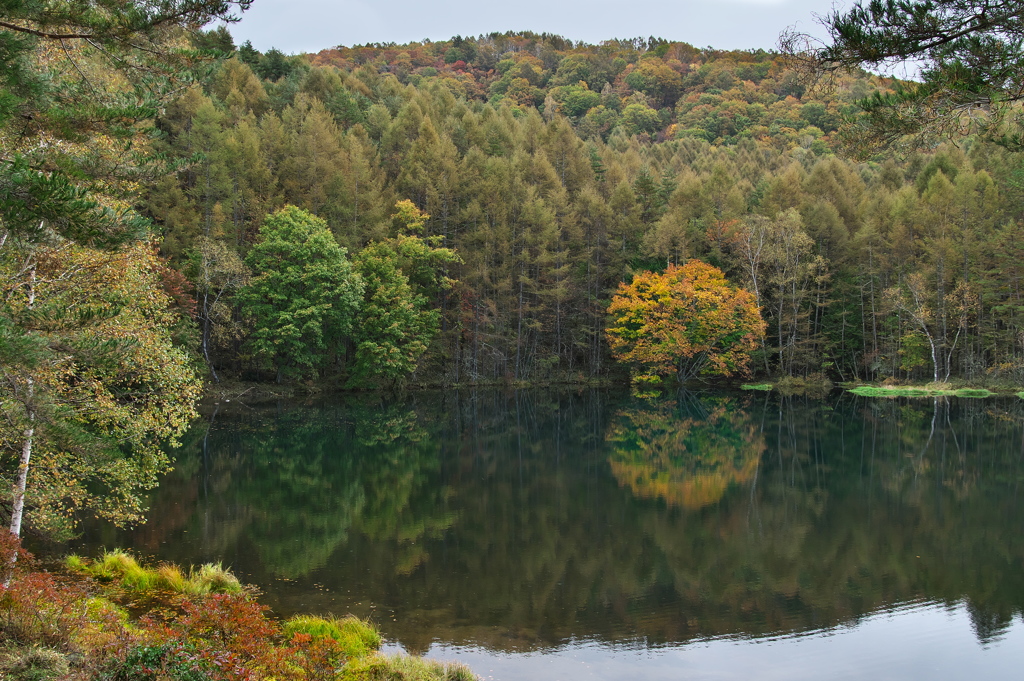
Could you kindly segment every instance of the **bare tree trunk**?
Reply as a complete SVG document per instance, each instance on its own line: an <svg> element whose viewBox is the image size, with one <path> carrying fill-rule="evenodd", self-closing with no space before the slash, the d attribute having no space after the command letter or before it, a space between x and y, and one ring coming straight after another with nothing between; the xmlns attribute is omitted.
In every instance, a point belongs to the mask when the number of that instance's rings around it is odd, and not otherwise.
<svg viewBox="0 0 1024 681"><path fill-rule="evenodd" d="M928 335L926 330L927 337L930 345L933 368L933 379L935 383L939 383L939 363L935 342L930 333Z"/></svg>
<svg viewBox="0 0 1024 681"><path fill-rule="evenodd" d="M15 537L20 538L21 527L23 518L28 474L34 439L35 410L32 405L34 397L34 381L29 377L26 398L27 414L29 425L23 432L23 442L17 477L12 488L12 509L9 533ZM17 551L12 551L7 565L2 584L3 588L9 587L17 557Z"/></svg>
<svg viewBox="0 0 1024 681"><path fill-rule="evenodd" d="M25 399L23 403L25 407L28 424L23 433L23 442L17 477L12 488L12 510L9 530L12 535L20 537L23 516L28 474L34 440L36 413L34 402L34 380L30 375L27 379ZM29 274L29 287L27 304L28 310L34 307L35 295L36 271L34 265ZM12 568L17 556L15 552L10 559ZM5 587L10 578L9 573L5 579Z"/></svg>
<svg viewBox="0 0 1024 681"><path fill-rule="evenodd" d="M523 276L524 275L522 265L520 271L518 301L518 310L517 333L516 347L515 368L515 380L521 380L521 353L523 338L522 328L523 324L524 290Z"/></svg>
<svg viewBox="0 0 1024 681"><path fill-rule="evenodd" d="M203 297L203 319L202 344L202 349L204 357L214 379L214 382L219 384L219 377L214 367L209 354L210 330L210 315L209 292L205 291Z"/></svg>
<svg viewBox="0 0 1024 681"><path fill-rule="evenodd" d="M16 481L12 487L13 504L9 531L12 535L20 537L24 508L24 504L28 474L33 444L35 413L31 406L28 410L29 427L23 431L23 444ZM31 399L32 387L31 379L29 379L29 399Z"/></svg>

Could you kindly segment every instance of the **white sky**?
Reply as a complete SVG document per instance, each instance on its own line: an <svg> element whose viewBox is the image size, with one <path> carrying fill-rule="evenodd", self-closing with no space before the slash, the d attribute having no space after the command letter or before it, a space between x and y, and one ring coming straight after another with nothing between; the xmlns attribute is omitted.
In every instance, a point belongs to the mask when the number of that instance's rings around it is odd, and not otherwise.
<svg viewBox="0 0 1024 681"><path fill-rule="evenodd" d="M428 38L435 41L446 40L455 35L476 36L484 33L527 30L553 33L594 44L606 39L652 36L722 49L775 49L779 34L788 27L820 36L824 33L813 16L852 4L850 0L512 0L500 3L459 0L256 0L240 22L229 27L238 45L248 39L261 52L275 47L287 53L315 52L328 47L379 42L403 43Z"/></svg>

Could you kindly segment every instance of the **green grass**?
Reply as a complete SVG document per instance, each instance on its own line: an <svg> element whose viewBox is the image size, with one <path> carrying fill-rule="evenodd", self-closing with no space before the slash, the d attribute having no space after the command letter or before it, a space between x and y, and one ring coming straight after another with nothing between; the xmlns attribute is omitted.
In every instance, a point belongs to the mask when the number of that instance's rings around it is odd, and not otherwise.
<svg viewBox="0 0 1024 681"><path fill-rule="evenodd" d="M203 595L211 593L239 594L243 592L243 588L237 578L219 564L207 564L186 573L176 566L165 564L155 568L141 566L134 557L122 550L114 550L105 553L98 559L93 561L72 555L65 558L65 566L68 570L105 582L115 582L128 591L144 593L155 590L168 591L190 595Z"/></svg>
<svg viewBox="0 0 1024 681"><path fill-rule="evenodd" d="M343 669L342 673L337 677L338 681L479 681L477 677L463 664L450 662L446 663L409 656L387 656L376 654L363 659L350 661Z"/></svg>
<svg viewBox="0 0 1024 681"><path fill-rule="evenodd" d="M296 615L284 622L283 629L286 635L291 636L298 633L310 635L315 638L330 638L338 642L345 656L351 659L365 657L378 650L382 642L381 636L371 624L352 616L339 619L305 615Z"/></svg>
<svg viewBox="0 0 1024 681"><path fill-rule="evenodd" d="M985 398L996 394L986 389L966 389L955 390L954 395L958 397L979 398Z"/></svg>
<svg viewBox="0 0 1024 681"><path fill-rule="evenodd" d="M917 397L928 396L931 394L927 390L915 388L895 387L859 386L848 391L854 394L869 397Z"/></svg>
<svg viewBox="0 0 1024 681"><path fill-rule="evenodd" d="M878 386L858 386L848 391L854 394L869 397L919 397L952 396L970 398L983 398L996 394L986 389L977 389L965 388L957 389L896 386L892 387Z"/></svg>
<svg viewBox="0 0 1024 681"><path fill-rule="evenodd" d="M739 387L743 390L770 391L773 389L773 385L769 383L764 383L760 384L743 384Z"/></svg>

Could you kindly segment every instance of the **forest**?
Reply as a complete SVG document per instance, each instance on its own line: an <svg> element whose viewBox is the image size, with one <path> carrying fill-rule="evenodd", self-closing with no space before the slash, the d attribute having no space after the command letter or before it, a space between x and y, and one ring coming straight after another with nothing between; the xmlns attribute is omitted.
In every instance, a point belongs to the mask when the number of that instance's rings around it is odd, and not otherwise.
<svg viewBox="0 0 1024 681"><path fill-rule="evenodd" d="M750 367L758 376L824 375L833 380L1024 381L1021 291L1021 158L1008 147L968 137L897 157L889 154L851 161L839 126L871 94L891 92L894 82L862 71L845 75L828 91L807 91L798 71L775 52L724 52L651 38L589 45L546 34L510 33L433 42L342 47L296 56L235 45L226 29L203 33L198 41L234 56L220 63L205 85L184 91L158 118L155 152L178 163L177 170L144 188L142 209L158 226L160 255L187 278L185 294L198 302L190 313L210 372L250 379L321 378L343 387L587 380L619 375L605 338L609 303L618 286L639 274L698 259L723 270L731 283L752 293L765 321ZM292 310L259 309L255 288L315 288L316 274L288 267L291 284L272 283L274 263L309 258L279 250L261 256L266 217L289 205L302 210L291 217L316 222L341 248L333 257L362 291L327 314L314 296Z"/></svg>

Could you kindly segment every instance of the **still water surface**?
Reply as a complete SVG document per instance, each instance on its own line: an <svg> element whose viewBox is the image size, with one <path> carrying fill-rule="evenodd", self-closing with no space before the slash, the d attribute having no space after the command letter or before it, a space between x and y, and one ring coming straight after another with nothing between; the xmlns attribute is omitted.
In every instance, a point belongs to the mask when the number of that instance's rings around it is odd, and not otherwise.
<svg viewBox="0 0 1024 681"><path fill-rule="evenodd" d="M844 395L821 401L762 394L684 394L646 403L612 391L418 393L401 398L353 397L316 403L213 404L178 456L178 466L152 498L150 523L130 533L93 527L76 548L88 552L119 545L162 560L191 564L219 560L260 589L275 612L352 613L373 619L389 641L388 648L465 661L482 677L504 681L575 679L909 679L1018 678L1024 653L1024 400L883 400Z"/></svg>

